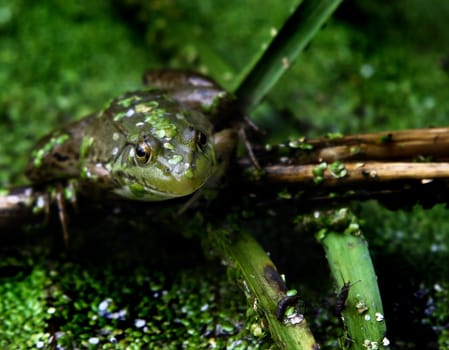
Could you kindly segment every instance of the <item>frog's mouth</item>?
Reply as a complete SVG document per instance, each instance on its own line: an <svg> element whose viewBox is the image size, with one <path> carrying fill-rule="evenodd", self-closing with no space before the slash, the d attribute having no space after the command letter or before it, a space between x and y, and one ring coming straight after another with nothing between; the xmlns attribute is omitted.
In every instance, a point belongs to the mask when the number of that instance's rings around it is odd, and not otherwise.
<svg viewBox="0 0 449 350"><path fill-rule="evenodd" d="M181 196L176 194L165 192L163 192L153 188L147 186L143 186L139 184L133 184L129 185L125 185L119 188L116 188L113 192L118 195L125 198L134 199L145 201L161 201L174 198L180 197Z"/></svg>
<svg viewBox="0 0 449 350"><path fill-rule="evenodd" d="M149 184L150 179L134 177L133 175L128 174L121 178L121 185L113 191L118 195L130 199L146 201L160 201L189 195L199 189L209 178L210 174L199 178L187 179L180 181L171 176L167 179L160 178L153 180L154 184Z"/></svg>

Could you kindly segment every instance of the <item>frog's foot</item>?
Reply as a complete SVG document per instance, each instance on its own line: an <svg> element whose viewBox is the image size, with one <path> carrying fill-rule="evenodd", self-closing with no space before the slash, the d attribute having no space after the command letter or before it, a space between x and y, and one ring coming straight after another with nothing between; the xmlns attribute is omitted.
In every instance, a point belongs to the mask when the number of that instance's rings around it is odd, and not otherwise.
<svg viewBox="0 0 449 350"><path fill-rule="evenodd" d="M252 130L256 131L261 134L263 134L263 133L260 128L257 127L249 118L245 116L244 119L244 123L240 123L238 127L238 133L241 140L243 141L245 148L252 163L257 170L260 170L261 168L260 164L257 159L253 150L253 148L251 142L250 142L246 131L245 126L249 126Z"/></svg>
<svg viewBox="0 0 449 350"><path fill-rule="evenodd" d="M251 161L256 169L260 170L262 168L261 167L253 151L252 145L251 144L248 138L245 130L242 126L239 130L239 135L244 144L246 150Z"/></svg>
<svg viewBox="0 0 449 350"><path fill-rule="evenodd" d="M0 228L1 230L28 222L33 223L44 223L46 226L50 221L52 210L52 205L56 205L63 232L64 245L68 248L69 238L67 226L68 218L66 204L66 200L70 200L72 205L76 210L76 201L75 196L69 194L74 193L73 184L68 184L56 183L45 188L29 186L12 189L0 192Z"/></svg>
<svg viewBox="0 0 449 350"><path fill-rule="evenodd" d="M199 201L203 194L202 191L202 189L199 189L182 205L176 213L178 215L183 215L187 210L191 208Z"/></svg>
<svg viewBox="0 0 449 350"><path fill-rule="evenodd" d="M243 116L243 121L245 125L246 126L247 126L253 131L262 136L266 136L266 131L262 129L258 126L254 122L251 118L246 115Z"/></svg>
<svg viewBox="0 0 449 350"><path fill-rule="evenodd" d="M58 210L58 215L60 220L63 233L63 237L65 246L68 249L69 245L68 220L66 204L64 192L64 188L59 182L56 186L55 191L55 199Z"/></svg>
<svg viewBox="0 0 449 350"><path fill-rule="evenodd" d="M231 160L235 155L238 139L238 133L235 128L227 128L215 133L213 136L213 141L217 164L215 173L212 177L207 183L212 183L226 174Z"/></svg>
<svg viewBox="0 0 449 350"><path fill-rule="evenodd" d="M70 248L69 247L70 238L68 228L67 201L68 199L76 212L77 210L77 202L76 197L75 186L73 182L69 182L65 187L62 183L56 183L54 190L54 198L58 211L58 215L63 233L63 238L66 249Z"/></svg>

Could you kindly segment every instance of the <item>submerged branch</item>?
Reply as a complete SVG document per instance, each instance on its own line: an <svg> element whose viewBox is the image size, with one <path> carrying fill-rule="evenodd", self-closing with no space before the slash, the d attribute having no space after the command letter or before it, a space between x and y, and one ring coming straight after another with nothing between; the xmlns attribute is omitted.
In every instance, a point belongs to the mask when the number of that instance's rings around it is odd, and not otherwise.
<svg viewBox="0 0 449 350"><path fill-rule="evenodd" d="M258 313L262 314L268 325L269 332L281 349L314 350L319 348L298 306L299 296L295 295L288 295L289 291L273 263L261 246L249 233L240 231L232 233L223 228L210 230L210 241L215 242L214 248L219 251L222 258L232 266L244 280L244 284L247 289L252 300L252 308Z"/></svg>
<svg viewBox="0 0 449 350"><path fill-rule="evenodd" d="M317 234L318 240L324 248L332 275L337 287L336 315L340 320L345 334L341 339L344 344L343 348L358 349L384 349L388 347L390 341L385 337L386 329L381 299L376 276L366 240L362 236L357 218L348 209L341 209L331 212L323 213L325 221Z"/></svg>

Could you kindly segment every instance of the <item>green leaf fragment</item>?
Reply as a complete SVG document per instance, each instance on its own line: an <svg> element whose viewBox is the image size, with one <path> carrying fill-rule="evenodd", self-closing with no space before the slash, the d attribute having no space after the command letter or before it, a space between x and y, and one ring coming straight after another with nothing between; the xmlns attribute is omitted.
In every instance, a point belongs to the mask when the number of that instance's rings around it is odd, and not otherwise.
<svg viewBox="0 0 449 350"><path fill-rule="evenodd" d="M9 194L9 190L4 188L0 188L0 196L7 196Z"/></svg>
<svg viewBox="0 0 449 350"><path fill-rule="evenodd" d="M351 148L350 146L350 151L351 155L355 155L361 153L361 148L358 146L352 146Z"/></svg>
<svg viewBox="0 0 449 350"><path fill-rule="evenodd" d="M332 140L342 138L345 136L341 133L339 132L335 132L333 133L328 133L327 132L326 137Z"/></svg>
<svg viewBox="0 0 449 350"><path fill-rule="evenodd" d="M279 199L292 199L292 194L290 193L285 189L284 190L278 193L277 195Z"/></svg>
<svg viewBox="0 0 449 350"><path fill-rule="evenodd" d="M291 148L296 148L304 150L311 150L314 148L312 144L307 143L302 140L293 140L289 142L288 145Z"/></svg>
<svg viewBox="0 0 449 350"><path fill-rule="evenodd" d="M139 101L142 99L138 96L130 96L130 97L122 99L119 99L117 102L117 104L123 107L128 108L134 103Z"/></svg>
<svg viewBox="0 0 449 350"><path fill-rule="evenodd" d="M347 175L347 171L343 163L339 161L334 161L336 162L331 163L329 167L329 169L332 175L337 178L342 178Z"/></svg>
<svg viewBox="0 0 449 350"><path fill-rule="evenodd" d="M313 180L315 184L321 184L324 180L324 173L327 167L327 163L325 162L323 162L313 168L312 172L314 177Z"/></svg>
<svg viewBox="0 0 449 350"><path fill-rule="evenodd" d="M291 289L287 291L286 294L288 296L294 296L298 294L296 293L298 293L296 289Z"/></svg>

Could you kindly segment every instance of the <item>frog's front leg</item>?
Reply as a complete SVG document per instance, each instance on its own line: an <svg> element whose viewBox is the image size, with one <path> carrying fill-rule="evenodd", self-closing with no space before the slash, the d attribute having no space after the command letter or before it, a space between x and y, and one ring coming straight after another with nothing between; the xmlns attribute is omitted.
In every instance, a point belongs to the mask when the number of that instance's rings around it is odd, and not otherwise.
<svg viewBox="0 0 449 350"><path fill-rule="evenodd" d="M82 142L86 127L94 116L90 116L81 120L69 124L62 128L43 137L36 146L32 153L32 157L25 171L26 176L34 184L39 184L50 183L58 180L72 178L78 178L80 170L80 151Z"/></svg>
<svg viewBox="0 0 449 350"><path fill-rule="evenodd" d="M229 166L230 161L235 155L238 139L238 134L235 130L231 128L227 128L215 133L213 136L213 142L217 161L218 167L217 165L216 177L221 178L224 174Z"/></svg>
<svg viewBox="0 0 449 350"><path fill-rule="evenodd" d="M69 243L68 222L68 218L65 197L65 189L61 183L56 183L55 188L55 201L57 206L59 219L62 227L64 243L66 248L69 248Z"/></svg>

